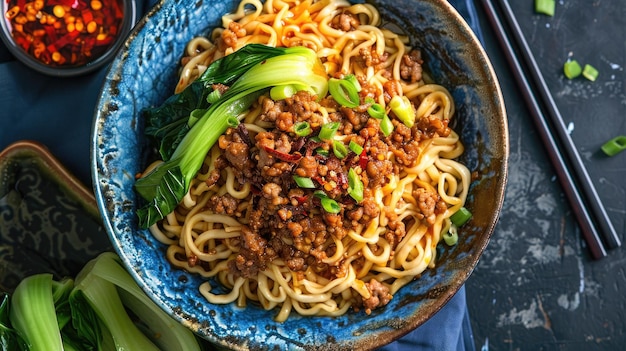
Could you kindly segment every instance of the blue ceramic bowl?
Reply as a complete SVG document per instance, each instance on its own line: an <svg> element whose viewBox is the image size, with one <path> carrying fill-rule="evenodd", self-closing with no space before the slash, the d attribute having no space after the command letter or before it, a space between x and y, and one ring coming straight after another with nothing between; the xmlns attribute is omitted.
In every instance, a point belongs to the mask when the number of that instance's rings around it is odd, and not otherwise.
<svg viewBox="0 0 626 351"><path fill-rule="evenodd" d="M251 305L244 309L231 305L214 305L207 303L197 289L201 282L200 277L172 267L164 255L165 247L154 239L147 230L138 229L136 215L137 196L133 189L136 174L144 169L147 150L139 112L146 107L158 104L171 94L176 83L178 61L189 39L220 24L222 14L236 9L237 0L180 0L161 2L139 22L110 68L97 106L92 137L92 168L95 193L105 225L113 245L136 280L149 296L167 312L208 340L228 348L243 350L307 350L372 349L397 339L427 321L456 293L470 275L488 242L499 215L506 183L508 152L508 133L504 104L495 74L482 47L468 25L446 0L373 0L385 18L398 24L410 33L413 47L421 48L432 77L451 91L458 106L454 127L459 132L466 147L462 161L481 176L472 183L467 206L475 216L463 229L466 238L453 247L441 247L437 266L400 290L386 307L377 309L370 315L352 312L337 318L292 316L284 323L273 322L273 312Z"/></svg>

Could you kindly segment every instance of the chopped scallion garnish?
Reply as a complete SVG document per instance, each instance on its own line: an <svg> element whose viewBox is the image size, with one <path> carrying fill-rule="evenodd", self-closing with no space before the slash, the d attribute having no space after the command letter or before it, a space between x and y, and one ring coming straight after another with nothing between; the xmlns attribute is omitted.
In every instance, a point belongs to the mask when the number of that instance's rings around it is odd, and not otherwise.
<svg viewBox="0 0 626 351"><path fill-rule="evenodd" d="M364 148L353 140L351 140L348 147L352 151L357 155L361 155L362 151L363 153Z"/></svg>
<svg viewBox="0 0 626 351"><path fill-rule="evenodd" d="M416 113L408 97L404 96L396 95L390 100L389 104L390 108L394 113L407 127L411 128L415 121Z"/></svg>
<svg viewBox="0 0 626 351"><path fill-rule="evenodd" d="M339 122L331 122L323 125L322 126L319 135L318 135L320 139L325 140L330 140L332 139L339 128L340 124Z"/></svg>
<svg viewBox="0 0 626 351"><path fill-rule="evenodd" d="M333 213L335 214L340 212L341 211L341 207L336 201L329 197L328 196L327 194L320 190L314 191L314 195L320 199L322 207L326 212Z"/></svg>
<svg viewBox="0 0 626 351"><path fill-rule="evenodd" d="M579 63L575 60L570 60L566 62L565 63L563 68L565 76L569 79L573 79L577 77L582 73L582 69Z"/></svg>
<svg viewBox="0 0 626 351"><path fill-rule="evenodd" d="M453 224L452 223L450 227L448 230L443 236L444 241L448 246L452 246L458 243L458 232L457 227Z"/></svg>
<svg viewBox="0 0 626 351"><path fill-rule="evenodd" d="M341 141L335 140L333 143L333 152L334 154L337 158L342 159L346 157L348 153L348 150L345 145Z"/></svg>
<svg viewBox="0 0 626 351"><path fill-rule="evenodd" d="M305 122L300 122L295 124L294 129L294 131L297 136L306 136L310 135L312 131L309 123L304 121Z"/></svg>
<svg viewBox="0 0 626 351"><path fill-rule="evenodd" d="M377 103L372 103L372 104L367 110L368 114L372 117L377 119L381 119L383 118L385 114L385 110L382 105L381 105Z"/></svg>
<svg viewBox="0 0 626 351"><path fill-rule="evenodd" d="M591 81L595 81L597 78L599 74L598 70L594 67L588 64L585 64L584 69L583 67L582 75L587 79Z"/></svg>
<svg viewBox="0 0 626 351"><path fill-rule="evenodd" d="M465 207L461 207L459 210L449 217L451 221L456 227L460 227L466 223L472 216L471 212L467 209Z"/></svg>
<svg viewBox="0 0 626 351"><path fill-rule="evenodd" d="M535 12L543 14L550 16L554 16L555 12L555 0L535 0Z"/></svg>
<svg viewBox="0 0 626 351"><path fill-rule="evenodd" d="M348 193L355 201L360 202L363 200L364 189L364 185L359 176L353 168L350 168L348 174Z"/></svg>
<svg viewBox="0 0 626 351"><path fill-rule="evenodd" d="M215 89L210 93L208 94L206 99L208 103L212 104L216 102L220 99L222 95L220 91L216 89Z"/></svg>
<svg viewBox="0 0 626 351"><path fill-rule="evenodd" d="M613 156L622 151L626 150L626 138L625 134L620 136L617 136L608 141L604 144L603 144L601 148L604 153L609 156Z"/></svg>
<svg viewBox="0 0 626 351"><path fill-rule="evenodd" d="M328 82L328 90L332 97L342 106L353 108L358 106L360 102L359 94L360 86L357 81L355 86L354 81L347 79L341 79L331 78Z"/></svg>
<svg viewBox="0 0 626 351"><path fill-rule="evenodd" d="M296 184L301 188L311 188L309 189L315 188L315 185L312 179L307 177L301 177L293 174L293 178Z"/></svg>
<svg viewBox="0 0 626 351"><path fill-rule="evenodd" d="M386 115L381 119L380 126L381 130L385 136L389 136L393 130L395 128L394 127L388 115Z"/></svg>

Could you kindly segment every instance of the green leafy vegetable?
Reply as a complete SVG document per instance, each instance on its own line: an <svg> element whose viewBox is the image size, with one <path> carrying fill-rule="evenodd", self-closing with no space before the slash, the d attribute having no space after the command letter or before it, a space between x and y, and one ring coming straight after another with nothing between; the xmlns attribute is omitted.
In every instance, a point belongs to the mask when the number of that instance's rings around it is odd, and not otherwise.
<svg viewBox="0 0 626 351"><path fill-rule="evenodd" d="M194 334L187 328L170 317L143 292L124 268L115 253L108 252L102 254L88 263L77 276L75 281L69 278L55 281L50 273L36 274L23 279L16 288L12 296L3 293L0 303L0 350L39 351L94 351L115 350L119 351L138 350L144 351L157 350L179 350L200 351L201 347Z"/></svg>
<svg viewBox="0 0 626 351"><path fill-rule="evenodd" d="M325 96L328 88L327 76L318 58L312 50L302 47L282 48L282 55L268 58L252 66L240 75L218 101L210 106L202 117L198 119L184 136L169 159L147 175L136 182L135 187L137 191L148 203L138 210L139 225L145 229L172 211L187 191L191 181L201 166L208 151L228 127L228 120L239 116L250 107L257 98L272 87L283 85L293 85L306 90L319 97Z"/></svg>
<svg viewBox="0 0 626 351"><path fill-rule="evenodd" d="M181 92L171 96L166 100L160 106L144 110L143 114L146 122L145 134L159 140L159 150L163 159L167 161L195 121L189 118L194 110L206 111L209 106L221 98L221 94L212 89L213 84L232 85L245 71L269 58L285 54L286 48L276 48L258 44L250 44L229 55L217 60L206 69L201 76Z"/></svg>

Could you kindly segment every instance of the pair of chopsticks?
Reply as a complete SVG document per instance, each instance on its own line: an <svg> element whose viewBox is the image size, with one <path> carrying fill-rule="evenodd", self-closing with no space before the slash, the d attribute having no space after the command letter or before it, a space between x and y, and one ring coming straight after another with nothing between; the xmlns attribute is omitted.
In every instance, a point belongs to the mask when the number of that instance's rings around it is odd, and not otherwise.
<svg viewBox="0 0 626 351"><path fill-rule="evenodd" d="M594 259L598 259L607 256L605 245L611 249L621 246L621 242L580 157L538 66L507 0L481 0L489 21L502 48L527 106L554 167L560 182L576 217L586 242ZM507 22L502 24L501 17Z"/></svg>

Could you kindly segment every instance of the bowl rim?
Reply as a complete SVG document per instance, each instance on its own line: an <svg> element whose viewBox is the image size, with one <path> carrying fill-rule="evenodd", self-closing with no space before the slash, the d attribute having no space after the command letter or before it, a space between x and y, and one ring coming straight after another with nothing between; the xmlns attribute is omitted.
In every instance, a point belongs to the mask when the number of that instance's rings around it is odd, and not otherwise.
<svg viewBox="0 0 626 351"><path fill-rule="evenodd" d="M0 12L2 12L2 18L0 21L0 37L11 54L19 61L28 67L38 72L49 76L60 77L73 77L83 75L102 67L112 61L122 46L126 41L127 36L132 30L134 25L137 21L137 9L136 0L121 0L125 10L124 17L120 26L120 31L114 42L102 55L91 61L79 66L65 67L61 66L57 67L50 66L36 59L23 50L14 40L5 15L7 8L8 0L2 0L0 3Z"/></svg>
<svg viewBox="0 0 626 351"><path fill-rule="evenodd" d="M472 44L481 56L477 59L484 70L483 75L490 78L489 84L493 94L490 98L498 107L497 112L499 125L503 131L501 150L502 154L498 159L499 168L494 180L499 185L493 199L497 206L496 210L490 222L485 224L481 240L475 242L473 248L477 254L467 257L467 273L448 282L448 289L444 291L435 309L427 316L417 316L411 319L404 328L388 330L382 337L377 336L376 348L400 338L429 319L448 303L468 279L476 266L481 255L487 246L497 224L503 203L508 175L509 144L508 123L504 100L499 81L494 68L482 44L467 22L453 6L447 0L429 0L427 1L443 9L454 18L454 22L458 23L458 29ZM107 208L109 204L105 194L106 189L101 189L99 181L98 136L99 118L107 118L99 115L100 111L96 111L94 119L94 128L92 136L92 178L98 204L108 233L118 253L122 253L119 243L120 237L114 235L115 229L112 225L110 215ZM161 0L151 9L142 18L127 39L126 48L140 30L149 22L151 17L161 12L166 0ZM188 324L191 323L183 318L184 311L176 311L169 305L149 294L156 302L178 321ZM141 271L136 270L129 258L123 256L122 260L133 276L144 290L148 287L142 282L145 277ZM108 69L107 76L114 80L119 78L121 66L112 66ZM247 346L228 343L222 345L247 351ZM117 59L123 59L123 53L119 51ZM99 104L103 103L101 93ZM213 338L208 341L217 342ZM361 346L359 343L351 346Z"/></svg>

